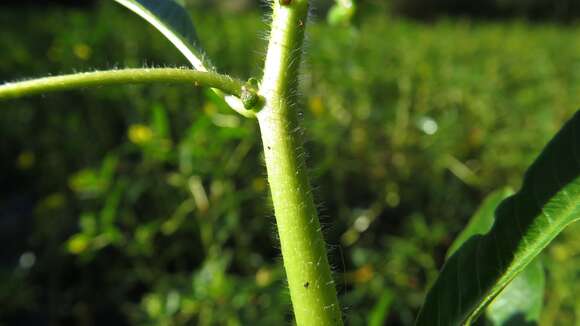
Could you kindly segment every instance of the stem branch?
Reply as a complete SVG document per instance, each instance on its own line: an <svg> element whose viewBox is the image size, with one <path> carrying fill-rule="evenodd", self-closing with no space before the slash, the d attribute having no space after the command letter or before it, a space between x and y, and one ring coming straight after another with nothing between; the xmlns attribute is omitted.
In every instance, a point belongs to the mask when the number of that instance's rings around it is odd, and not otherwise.
<svg viewBox="0 0 580 326"><path fill-rule="evenodd" d="M156 83L179 84L189 84L214 88L235 96L239 98L242 93L243 82L224 75L212 72L205 72L188 69L172 68L156 68L152 69L143 68L139 69L126 69L90 72L48 77L18 82L13 82L0 85L0 100L9 99L38 94L82 88L127 84L145 84ZM236 111L245 116L255 116L254 112L238 107Z"/></svg>

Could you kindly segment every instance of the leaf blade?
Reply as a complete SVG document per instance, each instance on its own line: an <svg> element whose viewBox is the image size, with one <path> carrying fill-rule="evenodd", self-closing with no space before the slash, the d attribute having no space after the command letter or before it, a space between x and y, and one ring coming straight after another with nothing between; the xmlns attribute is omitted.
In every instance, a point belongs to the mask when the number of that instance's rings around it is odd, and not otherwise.
<svg viewBox="0 0 580 326"><path fill-rule="evenodd" d="M539 259L535 259L532 263L525 268L492 302L485 311L485 318L490 325L498 326L517 325L524 325L537 324L543 304L544 283L545 285L543 266ZM476 211L463 231L458 235L448 251L447 258L460 249L463 244L472 236L485 234L492 228L494 221L494 213L501 202L514 193L511 189L506 188L494 192L487 197Z"/></svg>
<svg viewBox="0 0 580 326"><path fill-rule="evenodd" d="M569 224L580 218L580 111L578 111L548 144L526 173L523 184L519 192L503 201L496 211L494 225L487 234L470 238L462 248L451 256L444 266L437 280L430 290L416 322L417 325L433 325L434 320L439 325L449 325L468 324L474 321L483 310L509 283L522 270Z"/></svg>
<svg viewBox="0 0 580 326"><path fill-rule="evenodd" d="M543 306L543 300L545 281L545 274L541 260L537 258L530 264L500 293L486 309L485 314L487 320L494 326L539 325L540 314Z"/></svg>
<svg viewBox="0 0 580 326"><path fill-rule="evenodd" d="M203 50L200 46L195 29L187 11L179 4L173 0L113 0L130 10L144 19L158 30L182 53L195 69L204 72L216 70L206 58ZM255 117L255 112L246 109L241 101L238 97L225 94L221 91L215 88L211 90L218 96L215 101L224 102L232 109L242 115L249 118Z"/></svg>
<svg viewBox="0 0 580 326"><path fill-rule="evenodd" d="M213 70L210 64L204 58L203 50L199 45L198 38L194 27L189 15L184 8L172 0L113 0L132 11L144 19L162 33L186 58L196 70L204 71Z"/></svg>
<svg viewBox="0 0 580 326"><path fill-rule="evenodd" d="M454 253L471 237L477 235L482 235L488 232L493 225L494 219L494 213L501 202L514 193L510 188L505 188L494 192L487 196L470 219L467 225L457 237L449 248L445 258L448 258Z"/></svg>

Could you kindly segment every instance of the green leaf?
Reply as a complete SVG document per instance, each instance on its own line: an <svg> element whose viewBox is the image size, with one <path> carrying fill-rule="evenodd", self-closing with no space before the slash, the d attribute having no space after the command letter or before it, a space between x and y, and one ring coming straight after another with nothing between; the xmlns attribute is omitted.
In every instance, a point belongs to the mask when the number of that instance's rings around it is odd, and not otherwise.
<svg viewBox="0 0 580 326"><path fill-rule="evenodd" d="M494 212L502 201L514 193L510 188L506 188L494 192L485 198L484 202L481 204L464 229L456 238L448 250L447 257L448 258L454 253L470 238L475 235L482 235L488 232L492 228L494 221Z"/></svg>
<svg viewBox="0 0 580 326"><path fill-rule="evenodd" d="M203 51L199 44L195 29L188 13L183 7L173 0L114 0L118 3L124 6L144 19L161 32L187 59L192 64L195 69L202 71L214 70L204 59Z"/></svg>
<svg viewBox="0 0 580 326"><path fill-rule="evenodd" d="M196 70L203 71L215 71L215 69L204 56L204 52L199 43L194 26L189 15L185 9L174 0L114 0L143 18L157 29L183 54ZM256 113L251 110L246 110L240 99L232 95L226 95L221 91L215 88L211 90L218 96L213 100L216 102L224 102L231 108L245 117L254 117Z"/></svg>
<svg viewBox="0 0 580 326"><path fill-rule="evenodd" d="M356 4L354 0L337 0L335 4L330 9L327 16L327 20L330 25L336 26L340 25L347 26L350 24L352 19L356 12Z"/></svg>
<svg viewBox="0 0 580 326"><path fill-rule="evenodd" d="M215 69L205 58L203 49L199 45L198 39L190 17L186 10L174 0L114 0L140 16L156 28L186 57L194 68L200 71L215 71ZM240 99L232 95L226 95L218 89L212 88L213 92L218 95L214 102L224 102L235 111L246 117L255 117L255 113L251 110L246 110Z"/></svg>
<svg viewBox="0 0 580 326"><path fill-rule="evenodd" d="M379 301L374 306L369 316L368 321L368 326L378 326L385 325L394 296L392 292L387 289L383 293Z"/></svg>
<svg viewBox="0 0 580 326"><path fill-rule="evenodd" d="M152 106L151 125L156 137L163 139L167 139L171 137L170 131L170 127L169 118L166 110L164 106L160 104L156 104Z"/></svg>
<svg viewBox="0 0 580 326"><path fill-rule="evenodd" d="M486 309L485 316L489 324L494 326L521 325L537 324L543 304L544 283L544 274L543 267L539 259L536 259L503 290ZM501 202L514 192L510 189L506 188L495 192L489 195L475 213L465 228L458 236L449 249L447 255L448 258L455 252L470 238L475 235L482 235L488 232L492 228L494 221L494 213Z"/></svg>
<svg viewBox="0 0 580 326"><path fill-rule="evenodd" d="M473 322L499 293L569 224L580 218L580 111L561 129L527 171L519 192L503 201L496 211L494 225L487 234L472 237L456 252L446 262L437 280L430 290L417 319L417 325L448 325L469 324Z"/></svg>
<svg viewBox="0 0 580 326"><path fill-rule="evenodd" d="M523 270L498 296L486 309L485 315L490 324L494 326L523 326L538 325L543 304L543 300L545 281L544 269L540 259L537 258Z"/></svg>

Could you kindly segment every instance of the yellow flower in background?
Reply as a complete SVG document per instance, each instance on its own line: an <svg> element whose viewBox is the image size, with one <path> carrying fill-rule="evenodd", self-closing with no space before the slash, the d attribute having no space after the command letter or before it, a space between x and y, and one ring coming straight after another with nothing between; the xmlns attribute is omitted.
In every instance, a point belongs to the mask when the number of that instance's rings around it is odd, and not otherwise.
<svg viewBox="0 0 580 326"><path fill-rule="evenodd" d="M153 136L153 132L148 126L141 124L134 124L129 127L128 134L129 140L134 143L138 145L141 145L146 143L152 140Z"/></svg>
<svg viewBox="0 0 580 326"><path fill-rule="evenodd" d="M267 184L265 178L261 177L256 177L252 182L253 189L259 192L261 192L265 190L267 186Z"/></svg>
<svg viewBox="0 0 580 326"><path fill-rule="evenodd" d="M267 286L272 282L273 278L272 272L268 269L263 267L258 270L255 277L256 283L258 286L263 287Z"/></svg>
<svg viewBox="0 0 580 326"><path fill-rule="evenodd" d="M212 103L208 101L204 104L203 109L204 113L211 116L218 112L218 108Z"/></svg>
<svg viewBox="0 0 580 326"><path fill-rule="evenodd" d="M21 170L27 170L33 167L35 163L35 155L33 152L29 151L25 151L21 153L18 155L16 162L17 167Z"/></svg>
<svg viewBox="0 0 580 326"><path fill-rule="evenodd" d="M371 264L368 264L361 267L354 271L347 274L346 276L347 280L353 283L366 283L372 280L375 274L374 269Z"/></svg>
<svg viewBox="0 0 580 326"><path fill-rule="evenodd" d="M84 252L88 249L90 243L90 239L84 234L76 234L73 236L68 240L66 245L69 252L73 254L80 254Z"/></svg>
<svg viewBox="0 0 580 326"><path fill-rule="evenodd" d="M83 43L78 43L73 46L73 52L77 58L82 59L80 60L85 60L89 59L92 53L91 49L87 44Z"/></svg>
<svg viewBox="0 0 580 326"><path fill-rule="evenodd" d="M309 99L309 108L312 113L316 116L318 117L322 115L324 111L324 105L321 97L320 96L316 96Z"/></svg>

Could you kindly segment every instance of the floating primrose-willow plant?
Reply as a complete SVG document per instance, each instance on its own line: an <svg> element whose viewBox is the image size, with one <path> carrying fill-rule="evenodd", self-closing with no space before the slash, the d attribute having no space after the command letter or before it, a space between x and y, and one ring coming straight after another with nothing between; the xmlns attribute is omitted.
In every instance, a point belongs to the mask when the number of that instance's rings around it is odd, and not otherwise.
<svg viewBox="0 0 580 326"><path fill-rule="evenodd" d="M299 325L342 325L342 314L328 261L326 248L306 171L301 138L295 131L299 126L298 114L294 105L297 101L298 72L308 14L309 0L278 0L272 2L271 31L261 79L251 78L245 82L217 72L203 52L188 14L175 0L115 0L154 26L187 58L193 69L126 69L80 73L5 84L0 86L0 100L42 93L94 86L143 83L186 84L210 88L235 111L259 124L269 184L295 321ZM580 217L580 116L578 112L557 134L527 171L521 189L515 193L505 190L492 194L484 203L452 246L440 275L429 291L417 318L416 325L449 325L470 324L482 317L497 325L515 321L535 322L539 318L544 284L542 266L535 258L566 226ZM354 0L339 0L327 18L332 23L348 23L354 12ZM527 293L526 300L517 300L520 293Z"/></svg>

